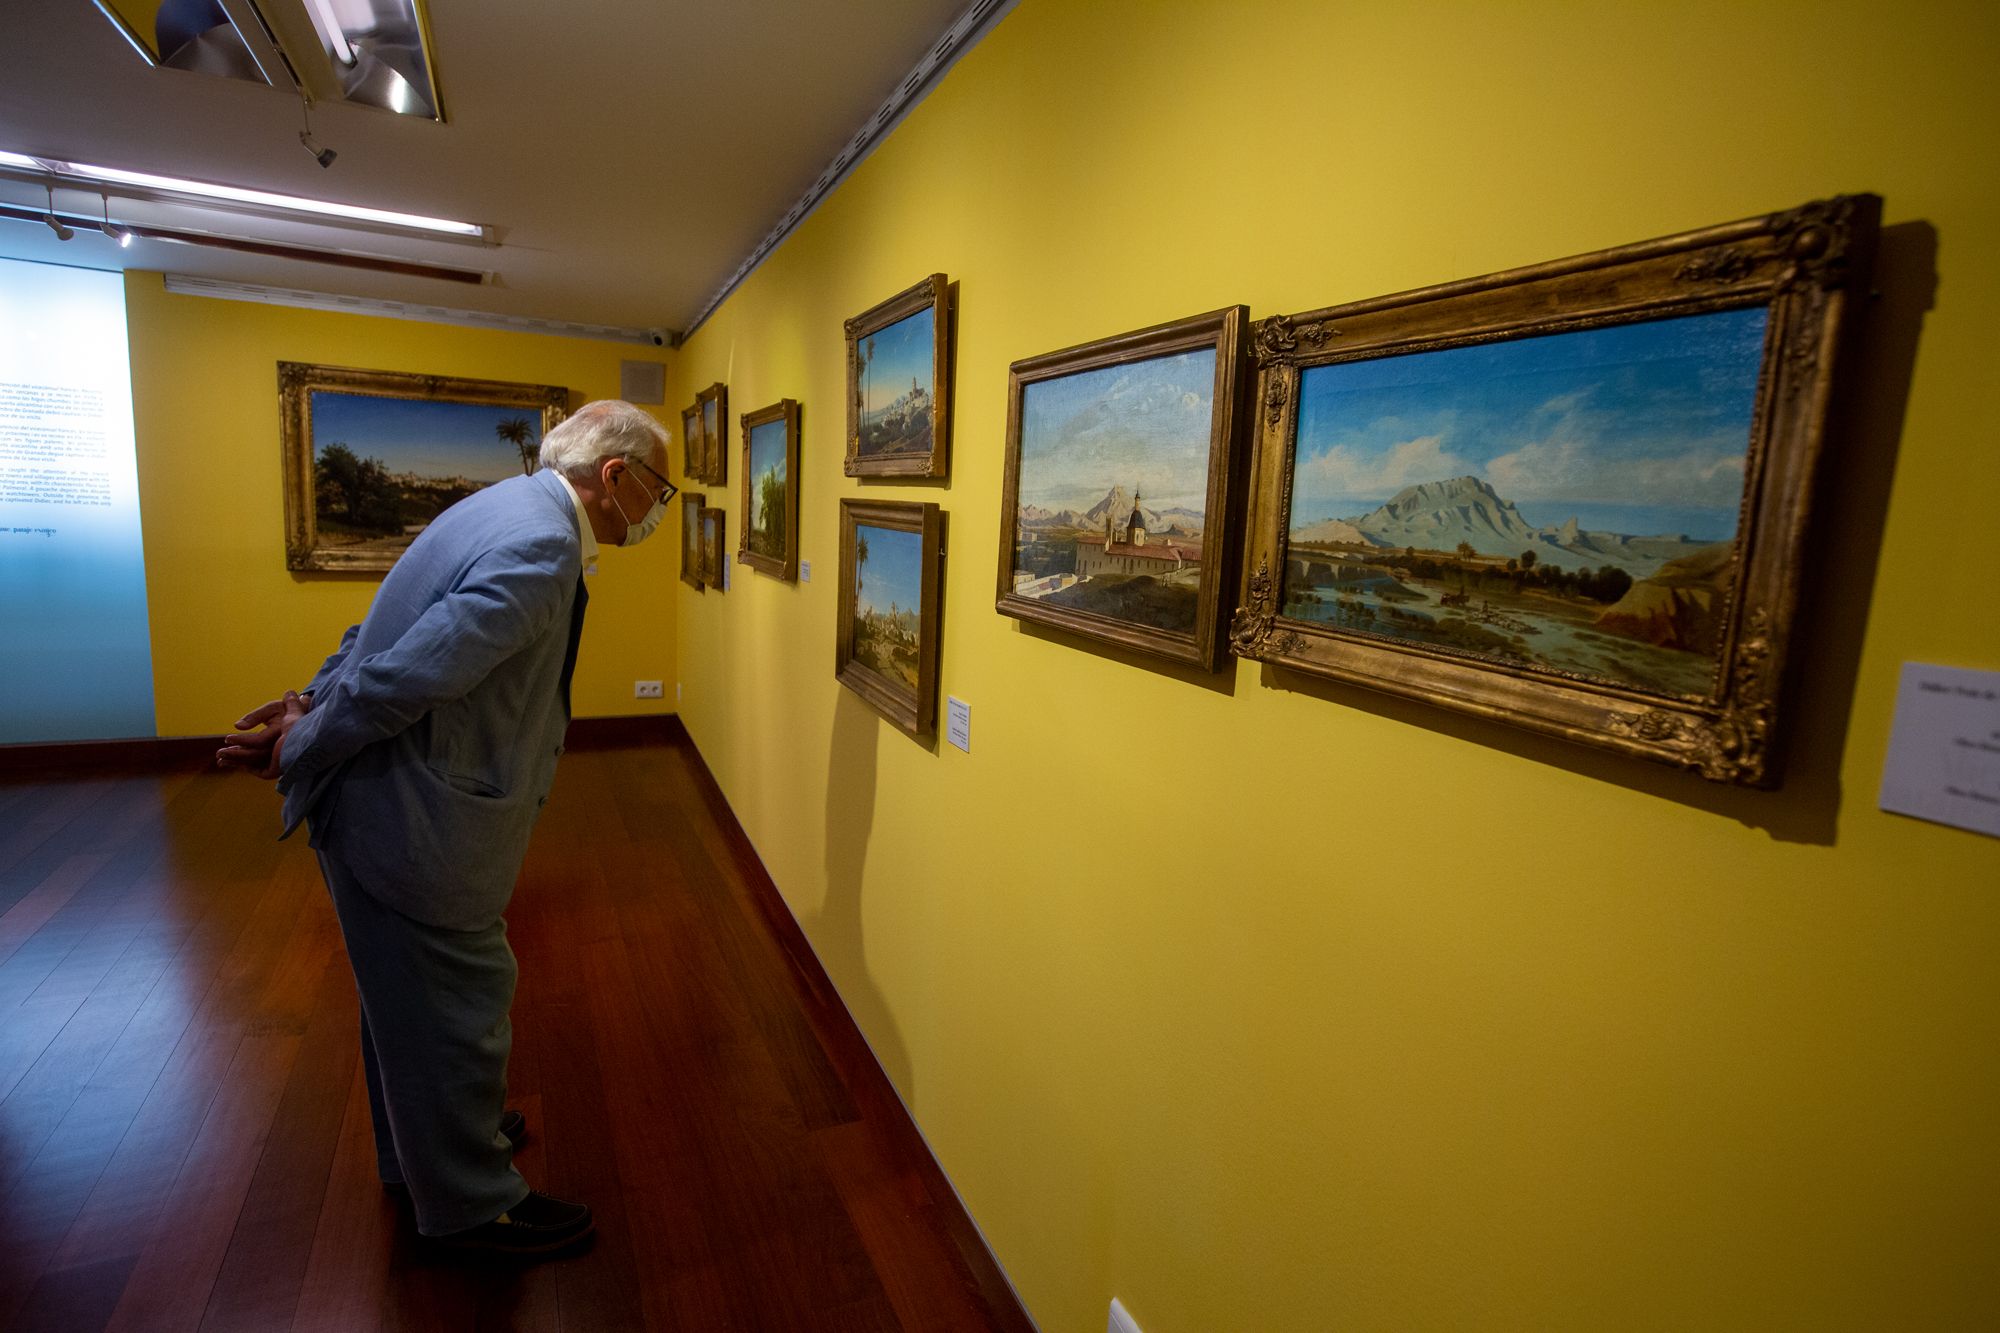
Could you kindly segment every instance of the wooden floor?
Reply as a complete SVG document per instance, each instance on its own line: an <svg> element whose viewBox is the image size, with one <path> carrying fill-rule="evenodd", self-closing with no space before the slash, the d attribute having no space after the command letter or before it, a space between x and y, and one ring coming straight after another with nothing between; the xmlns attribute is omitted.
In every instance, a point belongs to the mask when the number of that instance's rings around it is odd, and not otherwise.
<svg viewBox="0 0 2000 1333"><path fill-rule="evenodd" d="M279 844L273 790L254 778L203 771L0 780L0 1328L31 1330L497 1329L783 1331L1031 1329L685 741L567 754L508 919L520 965L510 1103L526 1110L530 1129L519 1163L533 1185L592 1205L599 1222L595 1248L581 1257L522 1269L437 1255L377 1184L357 1033L357 1002L335 922L304 837Z"/></svg>

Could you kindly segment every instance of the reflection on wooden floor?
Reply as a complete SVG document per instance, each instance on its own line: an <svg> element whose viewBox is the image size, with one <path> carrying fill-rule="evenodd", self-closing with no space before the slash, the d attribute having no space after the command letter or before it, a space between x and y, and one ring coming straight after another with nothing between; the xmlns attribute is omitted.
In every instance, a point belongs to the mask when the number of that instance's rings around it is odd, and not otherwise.
<svg viewBox="0 0 2000 1333"><path fill-rule="evenodd" d="M530 1119L520 1167L533 1185L592 1204L600 1222L596 1246L583 1257L520 1270L433 1254L375 1182L353 986L331 911L304 837L278 843L276 797L257 779L204 771L0 779L0 1328L43 1330L387 1329L940 1331L1031 1328L725 811L692 749L683 740L567 754L508 919L520 967L511 1099Z"/></svg>

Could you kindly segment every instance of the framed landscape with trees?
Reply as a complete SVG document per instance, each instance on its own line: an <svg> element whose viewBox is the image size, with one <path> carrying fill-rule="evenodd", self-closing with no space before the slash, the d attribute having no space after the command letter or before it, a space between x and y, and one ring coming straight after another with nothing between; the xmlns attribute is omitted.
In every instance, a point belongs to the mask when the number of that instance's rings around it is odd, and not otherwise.
<svg viewBox="0 0 2000 1333"><path fill-rule="evenodd" d="M1237 654L1684 768L1717 782L1775 785L1781 697L1801 579L1806 528L1843 337L1873 249L1881 201L1862 195L1464 281L1258 322L1251 343L1259 370L1248 575L1230 638Z"/></svg>
<svg viewBox="0 0 2000 1333"><path fill-rule="evenodd" d="M542 437L567 415L568 391L563 387L278 362L288 569L306 571L386 571L442 509L498 480L535 471Z"/></svg>
<svg viewBox="0 0 2000 1333"><path fill-rule="evenodd" d="M739 561L762 572L789 581L798 577L798 553L800 406L796 400L786 399L741 417L742 452L741 479L744 518L739 531Z"/></svg>

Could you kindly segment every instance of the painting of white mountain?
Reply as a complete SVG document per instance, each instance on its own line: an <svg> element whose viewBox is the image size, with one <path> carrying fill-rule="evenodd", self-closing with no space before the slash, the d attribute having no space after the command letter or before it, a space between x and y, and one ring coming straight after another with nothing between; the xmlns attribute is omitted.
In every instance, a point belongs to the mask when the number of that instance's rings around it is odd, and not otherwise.
<svg viewBox="0 0 2000 1333"><path fill-rule="evenodd" d="M1738 572L1736 555L1766 315L1756 307L1315 367L1302 372L1282 613L1319 627L1687 698L1711 698Z"/></svg>

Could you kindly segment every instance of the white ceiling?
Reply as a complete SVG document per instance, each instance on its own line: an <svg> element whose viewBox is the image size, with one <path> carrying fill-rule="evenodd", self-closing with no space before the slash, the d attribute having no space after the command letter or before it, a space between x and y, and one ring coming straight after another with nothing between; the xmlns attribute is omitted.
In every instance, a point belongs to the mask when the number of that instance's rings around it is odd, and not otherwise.
<svg viewBox="0 0 2000 1333"><path fill-rule="evenodd" d="M140 239L125 252L91 230L60 243L46 227L0 217L0 256L109 268L157 270L236 282L621 328L683 330L958 18L968 0L427 0L445 124L346 104L315 105L312 128L339 159L323 171L300 144L297 95L246 82L146 65L88 0L18 0L0 7L0 149L487 224L499 232L498 247L350 233L215 214L215 230L492 272L493 281L476 286ZM58 209L95 216L101 206L95 191L57 189ZM111 219L142 224L162 218L152 206L112 198ZM0 179L0 201L45 206L39 186Z"/></svg>

